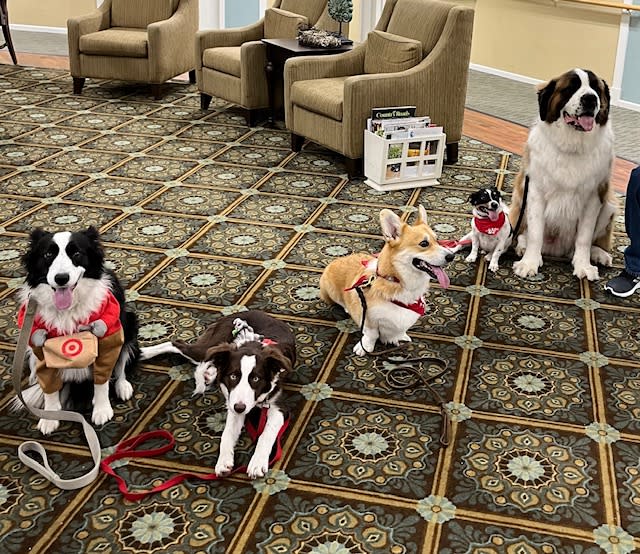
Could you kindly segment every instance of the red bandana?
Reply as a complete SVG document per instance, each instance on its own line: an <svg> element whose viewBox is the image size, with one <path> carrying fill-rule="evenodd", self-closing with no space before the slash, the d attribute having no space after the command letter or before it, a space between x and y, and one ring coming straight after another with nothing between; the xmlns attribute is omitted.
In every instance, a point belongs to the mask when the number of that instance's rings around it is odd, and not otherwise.
<svg viewBox="0 0 640 554"><path fill-rule="evenodd" d="M497 234L504 224L506 220L505 213L501 212L498 217L497 221L492 221L488 218L480 218L474 217L474 223L479 232L492 236Z"/></svg>

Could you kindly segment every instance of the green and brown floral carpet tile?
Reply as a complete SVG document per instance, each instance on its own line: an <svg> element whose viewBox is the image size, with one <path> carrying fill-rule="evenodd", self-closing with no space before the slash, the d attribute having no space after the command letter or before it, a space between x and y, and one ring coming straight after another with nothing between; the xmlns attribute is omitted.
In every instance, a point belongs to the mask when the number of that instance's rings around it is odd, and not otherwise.
<svg viewBox="0 0 640 554"><path fill-rule="evenodd" d="M470 226L469 192L496 183L508 197L520 158L475 140L463 139L459 164L445 169L439 186L380 194L358 180L348 181L340 158L312 144L295 154L283 129L246 128L242 112L219 100L207 112L200 111L197 89L185 83L167 83L165 98L154 102L147 87L115 82L88 82L81 97L72 95L72 81L67 72L3 65L0 72L0 551L8 553L259 553L352 554L389 553L629 553L640 547L640 351L637 298L619 299L605 295L602 284L575 280L569 262L548 260L537 277L523 280L512 273L513 256L504 255L498 274L488 273L485 261L467 265L461 255L449 267L452 285L446 292L434 285L427 299L427 314L409 331L413 341L402 354L446 359L448 371L434 382L453 421L451 445L439 445L440 414L436 399L421 385L399 392L388 385L389 363L385 357L358 358L352 352L359 331L342 310L324 305L317 295L321 269L334 258L356 251L380 249L379 211L386 206L411 218L422 203L439 238L460 238ZM191 481L138 502L124 501L111 478L103 474L90 486L70 493L59 490L18 462L16 448L23 440L40 437L33 417L10 412L10 367L16 340L17 289L23 280L20 259L34 226L56 231L84 228L92 223L101 229L109 262L127 286L128 300L138 313L142 346L172 339L193 340L218 316L250 308L264 309L290 324L296 334L299 362L286 390L293 421L284 438L284 455L265 478L251 482L244 474L213 482ZM169 429L177 439L175 449L159 458L119 461L117 470L138 491L182 471L213 471L224 418L223 397L216 391L193 397L192 366L176 356L142 363L133 378L135 392L131 401L115 404L115 418L97 430L106 454L121 440L154 429ZM79 425L65 424L45 441L54 465L66 477L77 475L91 463ZM622 214L617 219L614 268L601 270L603 280L619 272L626 240ZM248 437L240 438L238 462L246 461L251 450ZM423 374L438 371L438 367L420 367Z"/></svg>

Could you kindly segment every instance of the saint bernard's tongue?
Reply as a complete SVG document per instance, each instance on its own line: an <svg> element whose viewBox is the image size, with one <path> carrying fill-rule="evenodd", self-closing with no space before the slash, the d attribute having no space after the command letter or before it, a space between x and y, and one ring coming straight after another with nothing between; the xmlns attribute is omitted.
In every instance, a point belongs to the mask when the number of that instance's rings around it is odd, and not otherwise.
<svg viewBox="0 0 640 554"><path fill-rule="evenodd" d="M579 116L578 118L578 122L581 127L587 132L592 130L594 126L595 120L596 119L592 116Z"/></svg>
<svg viewBox="0 0 640 554"><path fill-rule="evenodd" d="M54 289L54 303L57 309L62 310L66 310L71 306L73 299L73 289L70 287L66 287L62 288Z"/></svg>
<svg viewBox="0 0 640 554"><path fill-rule="evenodd" d="M438 282L442 288L448 288L450 284L450 278L446 273L441 267L431 266L431 269L437 278Z"/></svg>

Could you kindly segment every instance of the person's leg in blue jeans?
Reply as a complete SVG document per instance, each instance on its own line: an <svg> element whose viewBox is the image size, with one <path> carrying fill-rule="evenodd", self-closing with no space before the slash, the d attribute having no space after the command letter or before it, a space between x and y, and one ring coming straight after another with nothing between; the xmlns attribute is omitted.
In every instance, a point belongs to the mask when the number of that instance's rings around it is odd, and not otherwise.
<svg viewBox="0 0 640 554"><path fill-rule="evenodd" d="M630 179L627 187L625 207L625 226L626 232L630 239L630 244L625 250L624 254L625 268L620 275L608 281L605 286L605 290L619 297L628 297L640 288L640 167L636 167L631 173Z"/></svg>

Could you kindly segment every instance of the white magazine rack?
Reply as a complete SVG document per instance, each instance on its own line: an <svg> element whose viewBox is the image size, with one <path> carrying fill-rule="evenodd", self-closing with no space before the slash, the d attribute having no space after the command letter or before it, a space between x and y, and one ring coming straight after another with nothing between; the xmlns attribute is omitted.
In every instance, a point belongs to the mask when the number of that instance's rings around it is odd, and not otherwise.
<svg viewBox="0 0 640 554"><path fill-rule="evenodd" d="M440 131L424 136L399 139L386 139L365 129L364 134L364 173L367 178L364 182L376 190L385 191L429 186L440 183L437 178L441 177L446 140L446 134Z"/></svg>

